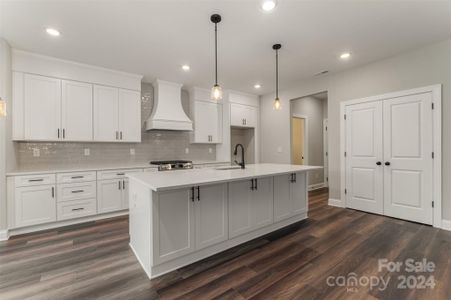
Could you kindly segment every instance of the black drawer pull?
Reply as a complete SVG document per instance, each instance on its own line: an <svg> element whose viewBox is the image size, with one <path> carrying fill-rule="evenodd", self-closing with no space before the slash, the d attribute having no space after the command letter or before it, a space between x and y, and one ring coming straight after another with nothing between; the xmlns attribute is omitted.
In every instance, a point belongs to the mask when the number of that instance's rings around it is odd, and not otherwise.
<svg viewBox="0 0 451 300"><path fill-rule="evenodd" d="M73 190L72 193L82 193L85 191L83 190Z"/></svg>
<svg viewBox="0 0 451 300"><path fill-rule="evenodd" d="M84 176L72 176L71 179L79 179L84 178Z"/></svg>
<svg viewBox="0 0 451 300"><path fill-rule="evenodd" d="M118 176L123 175L125 175L125 173L117 173Z"/></svg>
<svg viewBox="0 0 451 300"><path fill-rule="evenodd" d="M75 208L71 210L73 211L79 211L84 210L83 206L82 208Z"/></svg>
<svg viewBox="0 0 451 300"><path fill-rule="evenodd" d="M27 180L30 182L41 182L45 180L41 178L42 179L33 179Z"/></svg>

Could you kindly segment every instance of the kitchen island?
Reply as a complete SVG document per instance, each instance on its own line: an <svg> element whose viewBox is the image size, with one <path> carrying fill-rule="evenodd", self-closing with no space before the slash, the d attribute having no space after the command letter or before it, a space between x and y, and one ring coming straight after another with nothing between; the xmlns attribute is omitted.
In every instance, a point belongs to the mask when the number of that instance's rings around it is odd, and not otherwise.
<svg viewBox="0 0 451 300"><path fill-rule="evenodd" d="M133 173L128 175L130 182L129 190L130 246L150 279L161 275L273 231L307 218L308 203L307 190L307 172L322 167L281 164L257 164L246 166L246 169L210 169Z"/></svg>

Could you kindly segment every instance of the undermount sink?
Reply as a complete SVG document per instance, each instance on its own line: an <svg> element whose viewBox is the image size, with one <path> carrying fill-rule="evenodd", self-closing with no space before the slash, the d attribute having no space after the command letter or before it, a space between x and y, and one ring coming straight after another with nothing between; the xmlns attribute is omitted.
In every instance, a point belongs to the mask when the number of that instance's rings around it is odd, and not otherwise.
<svg viewBox="0 0 451 300"><path fill-rule="evenodd" d="M230 170L241 169L241 166L224 166L226 167L220 167L214 169L216 170Z"/></svg>

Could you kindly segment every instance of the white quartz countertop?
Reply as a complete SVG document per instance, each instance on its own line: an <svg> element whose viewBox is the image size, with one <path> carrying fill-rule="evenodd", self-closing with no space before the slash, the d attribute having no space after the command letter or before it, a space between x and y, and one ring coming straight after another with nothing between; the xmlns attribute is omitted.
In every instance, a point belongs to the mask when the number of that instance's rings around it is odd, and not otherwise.
<svg viewBox="0 0 451 300"><path fill-rule="evenodd" d="M157 166L148 164L150 162L137 162L135 163L107 163L93 164L85 165L87 164L73 165L69 164L62 166L47 166L49 167L37 166L34 167L30 166L23 166L10 172L7 172L7 176L33 175L38 174L61 173L75 172L98 171L102 171L122 169L138 169L157 168ZM193 161L194 166L203 165L205 166L219 164L230 164L230 162L218 161Z"/></svg>
<svg viewBox="0 0 451 300"><path fill-rule="evenodd" d="M297 172L305 172L320 169L324 167L315 166L280 164L255 164L251 165L246 165L246 169L219 170L214 168L206 169L179 170L175 171L149 172L126 174L129 178L143 184L155 192L178 188L189 187L196 185L202 185L227 182L244 180L254 178L286 174Z"/></svg>

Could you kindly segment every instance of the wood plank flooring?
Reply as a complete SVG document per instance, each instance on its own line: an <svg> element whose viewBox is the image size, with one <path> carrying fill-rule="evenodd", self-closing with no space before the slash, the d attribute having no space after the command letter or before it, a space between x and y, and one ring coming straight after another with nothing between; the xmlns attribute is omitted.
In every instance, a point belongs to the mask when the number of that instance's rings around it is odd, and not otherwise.
<svg viewBox="0 0 451 300"><path fill-rule="evenodd" d="M165 275L149 281L128 246L128 219L124 217L117 218L15 237L0 243L0 299L207 299L443 299L451 299L451 233L431 227L347 209L327 206L328 192L324 189L310 192L309 219ZM425 258L437 265L433 273L412 273L416 275L434 275L436 285L434 289L398 289L398 276L411 275L403 269L398 272L378 271L378 262L381 258L403 262L408 258L419 260ZM327 284L329 276L346 276L352 272L359 278L363 276L375 276L390 280L385 290L362 285L354 286L331 286Z"/></svg>

